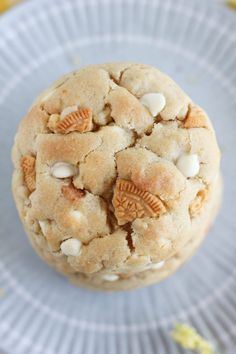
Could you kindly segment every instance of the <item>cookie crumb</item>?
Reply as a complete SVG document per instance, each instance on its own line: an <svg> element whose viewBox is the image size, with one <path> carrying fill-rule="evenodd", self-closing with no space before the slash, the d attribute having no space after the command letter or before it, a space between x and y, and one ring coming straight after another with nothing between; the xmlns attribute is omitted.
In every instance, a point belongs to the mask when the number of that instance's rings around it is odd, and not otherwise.
<svg viewBox="0 0 236 354"><path fill-rule="evenodd" d="M190 129L191 128L206 128L208 127L207 120L206 116L202 109L201 109L197 106L190 105L188 113L186 118L184 121L184 125L183 123L184 128Z"/></svg>
<svg viewBox="0 0 236 354"><path fill-rule="evenodd" d="M80 189L77 189L71 182L71 184L66 186L62 186L62 193L65 198L71 201L75 201L85 196L86 192L84 190Z"/></svg>
<svg viewBox="0 0 236 354"><path fill-rule="evenodd" d="M192 327L185 324L177 323L172 333L172 338L179 344L184 348L187 349L195 350L197 353L202 354L217 354L214 350L212 344L197 333L197 331Z"/></svg>

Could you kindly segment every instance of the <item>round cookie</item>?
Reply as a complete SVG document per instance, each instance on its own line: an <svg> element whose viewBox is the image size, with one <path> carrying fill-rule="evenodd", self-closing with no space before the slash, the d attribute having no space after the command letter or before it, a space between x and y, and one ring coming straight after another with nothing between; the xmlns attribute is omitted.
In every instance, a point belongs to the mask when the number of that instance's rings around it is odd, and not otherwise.
<svg viewBox="0 0 236 354"><path fill-rule="evenodd" d="M219 170L220 154L213 128L206 113L199 107L167 76L156 69L142 64L119 63L90 66L65 76L39 96L22 122L16 135L13 151L14 172L13 177L13 192L18 210L28 236L39 255L51 265L81 285L96 289L119 290L137 287L158 281L174 272L195 249L204 237L207 229L214 219L218 207L221 188L219 180Z"/></svg>

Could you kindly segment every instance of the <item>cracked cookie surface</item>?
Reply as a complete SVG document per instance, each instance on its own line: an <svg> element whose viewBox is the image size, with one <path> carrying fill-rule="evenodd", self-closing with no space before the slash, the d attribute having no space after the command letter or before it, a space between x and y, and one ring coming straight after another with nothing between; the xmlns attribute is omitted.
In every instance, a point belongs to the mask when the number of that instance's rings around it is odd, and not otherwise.
<svg viewBox="0 0 236 354"><path fill-rule="evenodd" d="M34 247L41 257L58 270L74 279L80 284L94 288L118 290L140 286L157 281L170 274L187 258L184 249L191 253L198 242L194 238L201 240L214 217L219 201L220 190L219 175L220 154L213 127L206 113L198 106L167 76L149 65L129 63L116 63L90 66L64 76L38 97L20 125L16 136L12 154L15 170L13 176L13 192L22 222Z"/></svg>

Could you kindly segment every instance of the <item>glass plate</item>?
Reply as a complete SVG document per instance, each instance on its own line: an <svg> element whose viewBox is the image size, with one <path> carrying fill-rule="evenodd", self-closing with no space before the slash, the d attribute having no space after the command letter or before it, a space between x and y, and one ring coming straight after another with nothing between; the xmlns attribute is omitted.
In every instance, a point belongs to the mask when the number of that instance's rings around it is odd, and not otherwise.
<svg viewBox="0 0 236 354"><path fill-rule="evenodd" d="M11 354L142 354L183 353L171 339L169 333L175 321L183 321L194 326L217 345L220 352L227 353L236 347L236 218L235 214L236 186L235 180L236 166L235 152L236 138L236 15L212 2L188 0L169 1L119 0L42 1L26 3L12 10L0 19L0 192L0 287L1 291L0 306L0 346L2 351ZM42 262L31 249L19 220L11 194L11 179L12 167L10 159L10 151L17 125L38 93L60 75L87 64L123 60L148 63L156 66L173 77L193 99L206 109L214 123L223 155L222 164L225 188L223 205L218 219L197 255L175 275L160 284L143 289L124 293L98 293L76 288Z"/></svg>

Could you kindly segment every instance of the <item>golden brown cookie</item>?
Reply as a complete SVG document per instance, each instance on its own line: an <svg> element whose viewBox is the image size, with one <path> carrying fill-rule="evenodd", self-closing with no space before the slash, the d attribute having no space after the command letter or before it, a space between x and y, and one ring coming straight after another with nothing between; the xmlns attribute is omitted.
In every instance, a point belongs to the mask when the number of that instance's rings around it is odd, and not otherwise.
<svg viewBox="0 0 236 354"><path fill-rule="evenodd" d="M221 188L219 177L220 154L214 131L207 114L180 89L173 80L156 69L145 64L118 63L90 66L65 76L39 96L26 116L20 124L13 150L14 173L13 178L13 192L19 213L30 240L40 256L51 265L81 285L97 289L116 290L138 287L158 281L174 272L195 249L203 238L216 213L219 203Z"/></svg>

